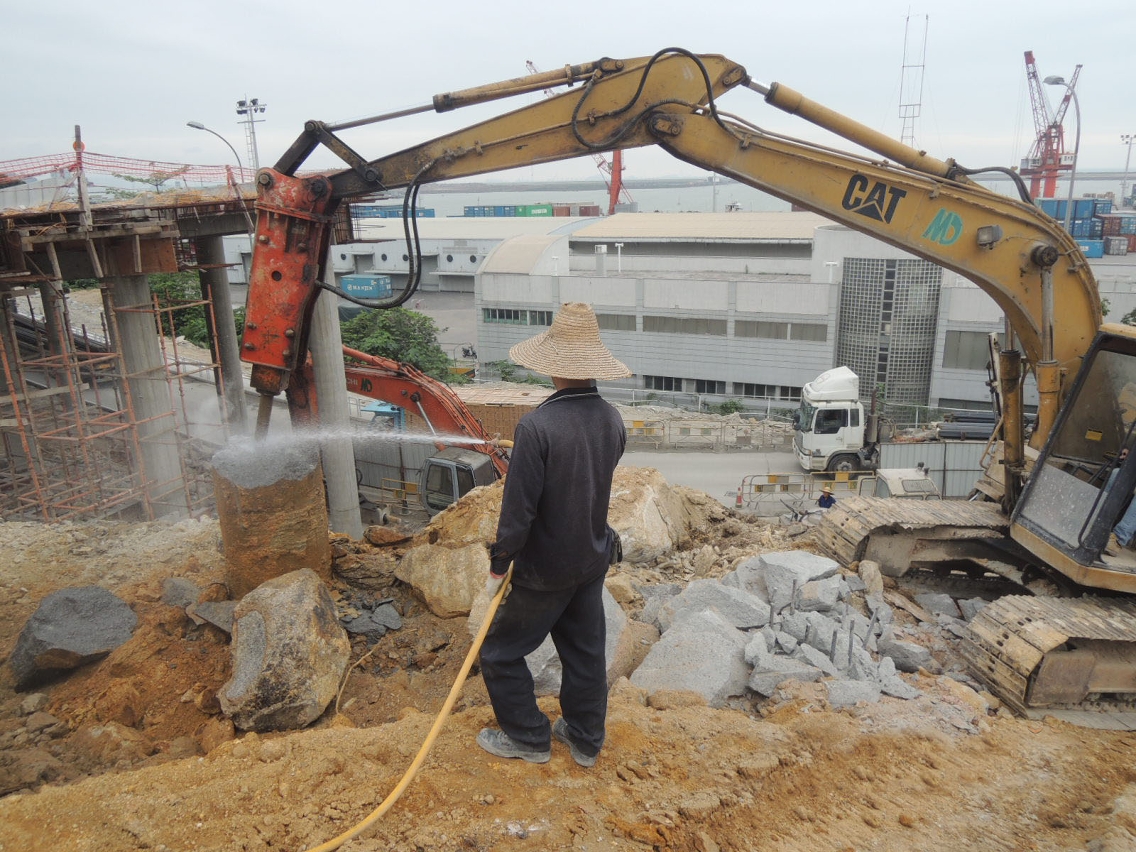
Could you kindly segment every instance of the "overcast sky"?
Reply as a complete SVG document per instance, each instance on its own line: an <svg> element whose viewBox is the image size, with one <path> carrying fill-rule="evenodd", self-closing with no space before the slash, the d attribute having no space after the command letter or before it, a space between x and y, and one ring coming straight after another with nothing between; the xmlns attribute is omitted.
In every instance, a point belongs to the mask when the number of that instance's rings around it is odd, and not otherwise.
<svg viewBox="0 0 1136 852"><path fill-rule="evenodd" d="M529 59L544 71L601 57L639 57L669 46L730 56L760 82L779 81L853 118L898 138L901 128L898 110L907 21L909 61L919 61L926 26L925 68L916 142L937 158L954 157L968 167L1018 164L1034 136L1022 52L1033 49L1041 74L1070 78L1077 63L1084 65L1077 88L1083 120L1078 168L1123 170L1127 151L1119 134L1136 132L1136 2L1132 0L957 0L932 6L909 0L728 0L724 3L624 0L582 4L508 0L481 2L381 0L199 0L174 4L160 0L114 0L106 3L8 0L1 30L6 122L0 138L0 160L67 152L77 123L90 152L202 165L233 162L221 140L185 125L193 119L224 135L245 159L245 136L234 103L247 95L268 104L257 130L261 165L271 165L311 118L334 122L428 103L432 94L523 75ZM407 118L345 137L369 160L525 103L524 98L478 110ZM744 90L729 94L722 106L767 128L807 138L833 140ZM690 174L694 171L657 150L628 153L627 178ZM549 179L593 177L595 168L587 162L543 166L522 176ZM312 167L336 168L336 160L323 155L308 161ZM1070 151L1075 131L1071 108L1065 127ZM1053 108L1065 90L1048 86Z"/></svg>

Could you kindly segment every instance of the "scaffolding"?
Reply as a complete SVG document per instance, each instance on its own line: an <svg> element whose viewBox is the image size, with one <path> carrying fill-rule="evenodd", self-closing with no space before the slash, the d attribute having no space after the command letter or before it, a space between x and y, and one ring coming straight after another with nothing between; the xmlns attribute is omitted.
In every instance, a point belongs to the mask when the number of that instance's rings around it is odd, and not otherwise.
<svg viewBox="0 0 1136 852"><path fill-rule="evenodd" d="M0 518L43 521L109 519L149 520L159 517L200 516L212 509L212 484L206 461L228 439L225 397L215 391L222 383L221 366L209 353L190 352L175 335L159 333L173 328L176 313L198 307L204 308L210 324L216 320L209 299L161 305L154 296L149 303L116 306L110 284L99 285L101 308L86 320L72 317L73 308L83 307L63 295L61 281L0 291L0 319L5 333L0 353ZM129 373L121 349L120 322L128 315L147 316L160 344L162 367ZM158 476L147 470L147 449L157 444L174 449L180 470ZM135 397L146 385L169 398L168 410L138 418Z"/></svg>

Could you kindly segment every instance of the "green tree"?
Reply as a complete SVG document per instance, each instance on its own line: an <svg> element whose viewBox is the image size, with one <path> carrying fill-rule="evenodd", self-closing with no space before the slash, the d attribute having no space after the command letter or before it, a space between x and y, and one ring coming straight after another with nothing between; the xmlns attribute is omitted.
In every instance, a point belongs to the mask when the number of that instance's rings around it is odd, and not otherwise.
<svg viewBox="0 0 1136 852"><path fill-rule="evenodd" d="M397 308L368 310L341 325L344 345L367 353L408 363L436 379L452 383L461 383L461 378L450 373L450 360L438 343L438 335L441 331L430 317L414 311Z"/></svg>
<svg viewBox="0 0 1136 852"><path fill-rule="evenodd" d="M741 401L734 399L728 399L713 407L713 410L720 415L726 415L738 413L744 410L744 406Z"/></svg>
<svg viewBox="0 0 1136 852"><path fill-rule="evenodd" d="M1108 298L1101 298L1102 317L1107 317L1109 313L1111 308L1110 301Z"/></svg>
<svg viewBox="0 0 1136 852"><path fill-rule="evenodd" d="M524 384L530 384L548 387L553 386L550 380L531 374L518 375L519 366L508 360L487 362L486 366L491 370L497 372L502 381Z"/></svg>
<svg viewBox="0 0 1136 852"><path fill-rule="evenodd" d="M1132 325L1136 325L1136 307L1128 312L1122 317L1120 321L1125 324Z"/></svg>
<svg viewBox="0 0 1136 852"><path fill-rule="evenodd" d="M150 289L158 298L160 308L172 309L163 312L160 317L162 333L167 336L183 336L191 343L202 348L209 348L205 305L180 306L200 301L203 297L197 272L187 271L175 273L158 273L149 275ZM241 307L234 312L235 329L239 338L244 326L245 309Z"/></svg>

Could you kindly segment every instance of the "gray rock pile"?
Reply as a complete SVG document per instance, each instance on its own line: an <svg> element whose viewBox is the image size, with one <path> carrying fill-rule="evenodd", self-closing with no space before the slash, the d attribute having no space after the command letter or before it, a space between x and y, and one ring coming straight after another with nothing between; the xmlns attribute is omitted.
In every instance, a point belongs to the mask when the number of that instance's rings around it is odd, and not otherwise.
<svg viewBox="0 0 1136 852"><path fill-rule="evenodd" d="M825 681L830 704L837 708L879 699L882 694L910 700L921 693L897 673L931 665L930 653L916 644L894 638L892 611L878 591L863 595L867 616L850 603L853 592L866 592L879 576L868 562L863 572L869 579L841 577L838 563L802 550L759 555L743 562L720 580L697 580L685 587L659 586L643 590L647 599L639 618L657 627L662 636L630 678L632 683L652 693L661 690L688 690L700 693L711 706L721 707L731 698L753 693L769 698L785 681Z"/></svg>

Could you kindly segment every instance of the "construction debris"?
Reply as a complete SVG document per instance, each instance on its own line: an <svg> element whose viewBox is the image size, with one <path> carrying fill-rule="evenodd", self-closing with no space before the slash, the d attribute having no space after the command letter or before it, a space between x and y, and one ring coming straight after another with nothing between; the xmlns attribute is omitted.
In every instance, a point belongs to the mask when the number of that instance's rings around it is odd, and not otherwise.
<svg viewBox="0 0 1136 852"><path fill-rule="evenodd" d="M492 760L473 745L477 730L493 721L483 683L474 674L420 776L394 810L361 839L364 846L404 852L502 848L520 843L535 849L781 850L838 849L1016 848L1022 836L1041 849L1130 849L1136 841L1136 788L1128 768L1131 734L1015 720L965 674L955 648L961 620L911 603L894 579L881 577L868 563L841 566L814 554L809 533L793 540L779 526L736 516L708 495L667 486L657 474L628 469L617 483L612 520L643 557L613 567L607 583L611 691L607 742L594 769L580 770L558 742L546 767ZM139 620L132 637L103 658L18 694L6 673L0 684L0 846L13 849L86 848L309 849L357 821L391 790L423 740L466 652L484 591L483 575L467 616L441 617L432 610L424 569L412 586L395 575L417 559L424 564L491 540L500 489L474 491L413 538L375 534L357 542L333 535L334 571L330 583L300 571L327 636L296 640L307 652L323 641L331 651L321 679L337 684L290 724L309 724L303 732L238 734L220 699L247 670L232 652L263 623L264 647L291 617L276 603L237 608L234 640L212 622L188 617L218 600L227 571L218 522L132 525L0 524L0 547L15 555L0 585L0 648L7 652L40 601L64 584L99 582L131 605ZM537 664L544 712L558 715L554 655ZM360 621L379 622L382 631L341 630ZM448 582L464 590L465 567Z"/></svg>

